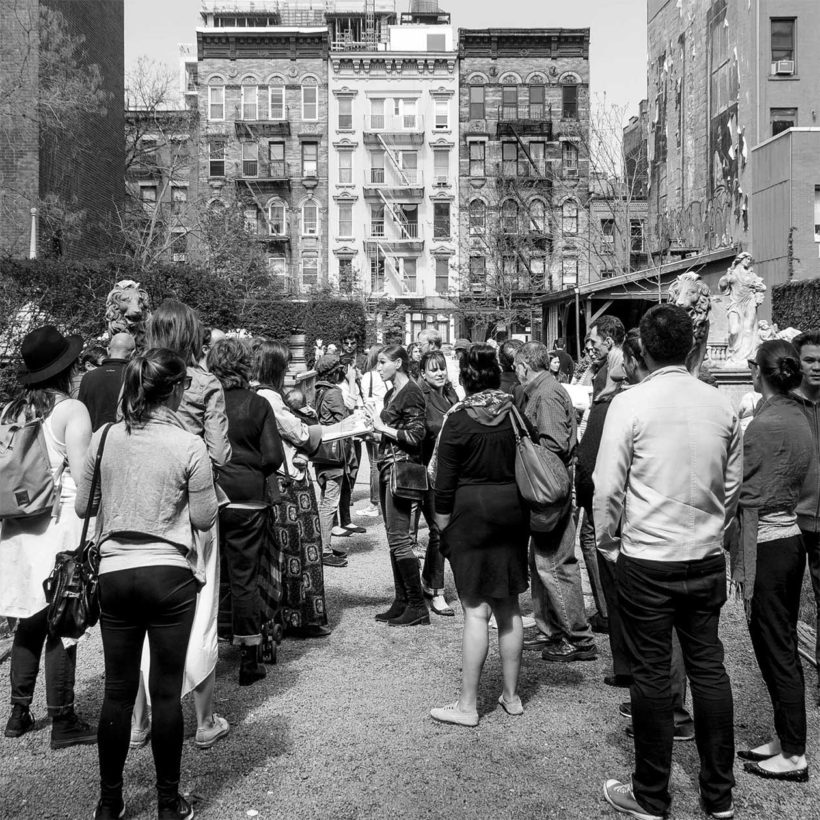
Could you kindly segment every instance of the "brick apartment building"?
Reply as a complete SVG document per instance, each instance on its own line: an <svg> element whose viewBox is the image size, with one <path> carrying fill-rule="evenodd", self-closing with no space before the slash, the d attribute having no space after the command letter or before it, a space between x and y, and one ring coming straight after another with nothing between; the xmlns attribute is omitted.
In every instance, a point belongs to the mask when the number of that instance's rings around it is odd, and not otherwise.
<svg viewBox="0 0 820 820"><path fill-rule="evenodd" d="M467 269L461 283L479 299L490 287L507 288L512 281L522 303L546 291L573 286L588 279L589 265L584 241L588 231L589 177L589 29L459 29L459 177L461 264ZM507 328L510 333L541 338L540 311L536 311L532 324Z"/></svg>
<svg viewBox="0 0 820 820"><path fill-rule="evenodd" d="M18 256L28 255L31 229L31 208L39 208L39 254L92 255L109 250L108 234L117 207L123 199L123 137L124 35L123 0L8 0L0 5L0 85L3 89L0 112L4 142L0 158L0 253ZM76 53L80 67L95 66L99 69L103 104L96 114L73 118L68 130L43 121L37 104L39 83L49 83L44 66L51 64L40 48L56 30L83 41ZM54 86L58 91L65 88L58 72L68 66L56 65ZM48 31L41 31L41 20L50 12L54 12Z"/></svg>
<svg viewBox="0 0 820 820"><path fill-rule="evenodd" d="M303 294L327 284L328 190L328 33L322 12L295 5L235 4L209 0L202 7L203 26L197 29L196 91L199 116L198 191L207 208L241 207L249 240L260 244L276 288Z"/></svg>

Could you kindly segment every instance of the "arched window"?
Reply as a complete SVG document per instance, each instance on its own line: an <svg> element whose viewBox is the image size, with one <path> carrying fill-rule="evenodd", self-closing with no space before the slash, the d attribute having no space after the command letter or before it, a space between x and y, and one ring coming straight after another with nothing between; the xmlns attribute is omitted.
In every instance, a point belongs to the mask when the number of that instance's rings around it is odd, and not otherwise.
<svg viewBox="0 0 820 820"><path fill-rule="evenodd" d="M484 234L486 222L486 206L484 202L478 198L470 202L469 209L469 233L472 235L479 235Z"/></svg>
<svg viewBox="0 0 820 820"><path fill-rule="evenodd" d="M577 203L571 200L566 200L562 206L562 231L564 235L576 235L578 232L578 208Z"/></svg>
<svg viewBox="0 0 820 820"><path fill-rule="evenodd" d="M501 213L501 219L502 233L507 234L514 234L518 232L518 206L516 202L512 200L508 200L503 203Z"/></svg>
<svg viewBox="0 0 820 820"><path fill-rule="evenodd" d="M529 206L529 212L531 224L531 230L537 233L543 234L547 234L547 228L546 207L543 201L536 199L531 202Z"/></svg>
<svg viewBox="0 0 820 820"><path fill-rule="evenodd" d="M269 120L281 120L286 119L285 92L285 86L281 78L275 77L270 80L269 87Z"/></svg>
<svg viewBox="0 0 820 820"><path fill-rule="evenodd" d="M306 201L302 207L302 230L301 232L303 236L317 236L319 232L319 207L316 201L311 199Z"/></svg>
<svg viewBox="0 0 820 820"><path fill-rule="evenodd" d="M269 234L273 236L283 236L287 234L287 209L285 203L280 200L272 200L268 205L268 220Z"/></svg>
<svg viewBox="0 0 820 820"><path fill-rule="evenodd" d="M512 75L507 75L502 82L502 101L501 118L504 122L518 119L518 86L516 83L516 77Z"/></svg>
<svg viewBox="0 0 820 820"><path fill-rule="evenodd" d="M484 86L478 78L474 78L469 86L469 113L470 119L485 119L485 91Z"/></svg>
<svg viewBox="0 0 820 820"><path fill-rule="evenodd" d="M209 80L208 89L208 120L213 121L223 121L225 118L225 91L224 80L220 77L214 77Z"/></svg>
<svg viewBox="0 0 820 820"><path fill-rule="evenodd" d="M570 75L563 80L562 87L562 117L565 119L578 119L578 85L574 76Z"/></svg>

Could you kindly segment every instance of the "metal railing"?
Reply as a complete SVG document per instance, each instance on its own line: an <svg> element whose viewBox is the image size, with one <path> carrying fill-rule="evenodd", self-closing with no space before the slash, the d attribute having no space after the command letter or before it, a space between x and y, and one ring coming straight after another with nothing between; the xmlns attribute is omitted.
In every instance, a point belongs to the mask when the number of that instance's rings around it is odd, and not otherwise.
<svg viewBox="0 0 820 820"><path fill-rule="evenodd" d="M424 119L422 115L416 114L391 115L375 114L365 115L365 131L404 132L420 132L424 131Z"/></svg>
<svg viewBox="0 0 820 820"><path fill-rule="evenodd" d="M526 121L538 121L549 122L551 118L551 106L543 103L531 103L527 104L501 104L497 110L497 114L498 120L503 122Z"/></svg>
<svg viewBox="0 0 820 820"><path fill-rule="evenodd" d="M418 187L423 185L423 173L422 169L394 169L388 173L385 168L372 168L365 171L365 185L370 186L380 186L400 188L401 187Z"/></svg>
<svg viewBox="0 0 820 820"><path fill-rule="evenodd" d="M394 220L374 219L370 219L368 238L376 240L383 240L388 242L401 241L417 241L421 236L420 223L412 222L401 223ZM392 226L388 231L387 226L388 224Z"/></svg>

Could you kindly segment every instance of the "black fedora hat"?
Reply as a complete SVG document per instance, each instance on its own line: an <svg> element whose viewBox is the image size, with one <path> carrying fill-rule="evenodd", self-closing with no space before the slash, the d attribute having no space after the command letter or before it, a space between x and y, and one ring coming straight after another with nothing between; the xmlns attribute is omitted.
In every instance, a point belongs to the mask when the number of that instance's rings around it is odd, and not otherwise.
<svg viewBox="0 0 820 820"><path fill-rule="evenodd" d="M46 325L27 334L22 341L21 350L24 366L18 377L19 382L26 385L45 381L69 367L79 356L84 344L81 335L63 336L54 325Z"/></svg>

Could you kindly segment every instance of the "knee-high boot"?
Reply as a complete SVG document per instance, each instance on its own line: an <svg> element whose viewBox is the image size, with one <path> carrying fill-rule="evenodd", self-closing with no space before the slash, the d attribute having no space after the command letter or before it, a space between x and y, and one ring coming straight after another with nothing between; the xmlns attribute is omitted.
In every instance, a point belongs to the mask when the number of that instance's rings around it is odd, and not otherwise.
<svg viewBox="0 0 820 820"><path fill-rule="evenodd" d="M395 591L394 600L388 610L375 615L375 620L385 622L402 614L406 608L407 604L407 595L403 579L399 571L394 553L391 550L390 555L391 567L393 575Z"/></svg>
<svg viewBox="0 0 820 820"><path fill-rule="evenodd" d="M412 626L430 623L429 613L424 599L417 559L413 555L397 560L397 568L403 582L407 597L407 605L402 613L387 622L392 626Z"/></svg>

